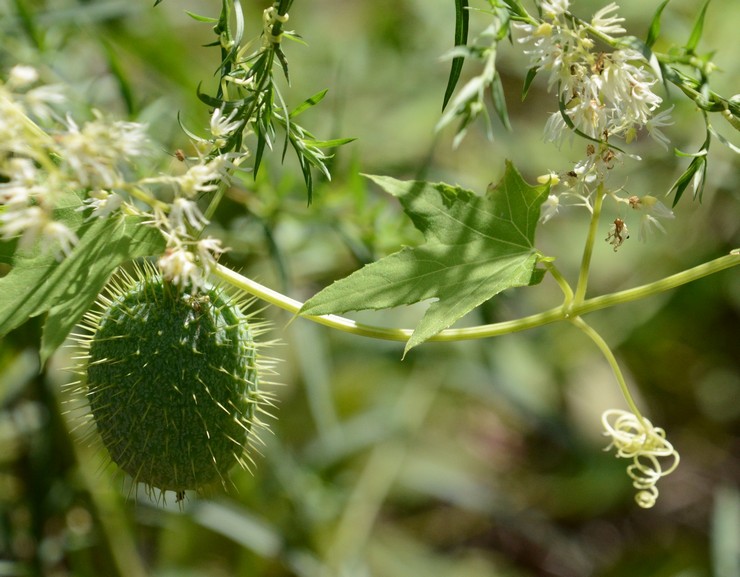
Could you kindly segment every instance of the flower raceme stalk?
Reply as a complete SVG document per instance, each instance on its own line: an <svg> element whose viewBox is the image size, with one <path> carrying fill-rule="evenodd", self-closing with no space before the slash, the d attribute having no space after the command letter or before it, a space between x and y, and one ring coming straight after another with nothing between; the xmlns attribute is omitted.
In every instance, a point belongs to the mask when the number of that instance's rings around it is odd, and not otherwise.
<svg viewBox="0 0 740 577"><path fill-rule="evenodd" d="M624 34L623 19L615 14L619 6L612 3L598 11L588 24L577 20L569 12L569 0L552 0L541 3L543 18L537 23L514 22L512 26L522 33L519 42L526 46L525 51L530 57L530 66L537 71L548 73L548 90L555 90L558 101L545 126L545 139L560 144L577 134L590 140L585 149L585 157L560 176L552 185L560 184L561 193L550 195L541 216L542 223L551 219L563 204L583 206L592 212L594 193L603 184L608 195L618 202L629 201L619 195L620 186L607 185L612 171L623 162L624 152L612 144L617 140L630 144L643 129L664 148L670 142L660 129L670 124L670 109L657 113L663 99L654 92L658 79L641 53L629 48L620 48L607 52L596 49L596 40ZM672 218L672 212L666 209L650 214L643 212L640 238L645 241L649 227L664 230L655 218ZM616 224L606 239L617 249L627 237ZM627 231L627 224L622 221L623 230Z"/></svg>

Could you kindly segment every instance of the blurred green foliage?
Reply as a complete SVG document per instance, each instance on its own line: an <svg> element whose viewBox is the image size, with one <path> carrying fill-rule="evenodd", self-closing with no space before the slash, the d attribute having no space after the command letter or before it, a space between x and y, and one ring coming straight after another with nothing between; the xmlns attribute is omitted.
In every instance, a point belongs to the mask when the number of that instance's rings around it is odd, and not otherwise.
<svg viewBox="0 0 740 577"><path fill-rule="evenodd" d="M658 505L651 511L637 509L623 464L604 452L599 419L602 409L623 406L611 373L591 343L570 327L559 325L485 341L422 345L401 362L403 346L339 334L267 309L281 343L270 352L281 359L272 429L251 473L234 471L234 492L187 500L181 511L171 498L158 506L126 485L68 419L61 385L69 380L70 349L62 349L44 368L37 363L41 323L30 321L4 338L0 350L0 575L107 576L414 576L731 577L738 572L740 380L740 276L728 271L664 295L593 314L590 320L614 347L652 421L664 427L683 457L678 471L663 481ZM454 2L417 0L295 2L290 22L309 45L287 44L293 86L285 89L290 106L328 86L327 100L305 115L304 123L328 138L351 135L359 139L336 153L332 181L317 183L313 205L307 208L299 167L272 154L255 182L250 176L229 192L211 226L230 248L227 264L302 301L335 279L420 238L395 203L358 176L358 172L445 181L479 191L500 177L508 157L531 183L536 175L568 166L579 154L566 146L559 151L541 141L541 127L556 104L537 81L523 104L518 100L527 66L514 46L499 54L513 132L498 127L492 144L479 126L452 152L452 131L434 135L449 70L438 58L450 48L454 33ZM184 10L217 15L218 2L166 1L155 9L144 1L0 0L0 68L22 62L39 67L49 79L69 85L83 115L88 104L107 113L146 121L169 153L188 145L176 117L195 130L207 126L209 112L195 98L197 84L212 82L218 59L207 26L185 16ZM715 145L703 203L683 202L665 235L645 245L630 241L616 255L606 243L596 248L592 295L647 282L728 252L739 245L737 160ZM740 68L734 49L740 14L736 0L716 0L707 13L704 49L717 48L716 90L732 95ZM572 211L542 227L536 244L573 276L587 224L583 213ZM508 319L557 304L557 289L550 278L540 287L501 294L463 321L470 324ZM685 168L681 161L638 143L645 162L629 166L628 189L660 196ZM703 139L701 118L675 93L676 125L668 132L678 149L695 150ZM689 0L676 0L665 9L660 45L687 39L698 6ZM632 33L644 37L657 2L625 0L621 10ZM423 309L409 308L356 316L386 326L414 326ZM243 1L249 34L258 35L266 2ZM574 10L589 17L600 5L576 0Z"/></svg>

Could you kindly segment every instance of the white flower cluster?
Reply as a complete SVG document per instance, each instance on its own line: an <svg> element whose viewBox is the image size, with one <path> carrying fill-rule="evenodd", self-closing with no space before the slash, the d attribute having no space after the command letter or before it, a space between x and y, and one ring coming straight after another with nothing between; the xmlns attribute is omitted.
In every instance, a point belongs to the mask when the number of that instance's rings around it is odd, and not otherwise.
<svg viewBox="0 0 740 577"><path fill-rule="evenodd" d="M633 487L638 491L635 497L637 504L644 508L651 508L655 503L659 494L656 484L658 480L674 471L678 465L680 458L678 453L667 439L664 429L652 425L649 420L622 410L613 409L603 412L602 421L605 430L605 435L611 438L611 442L606 449L616 448L618 458L632 459L632 464L627 467L627 472L633 482ZM660 459L668 458L672 461L667 468L663 468Z"/></svg>
<svg viewBox="0 0 740 577"><path fill-rule="evenodd" d="M660 129L670 124L670 109L656 114L663 99L652 91L658 80L642 54L632 49L621 48L606 52L596 50L594 37L609 38L624 33L623 20L615 14L619 6L612 3L598 11L589 23L581 22L569 14L569 0L544 0L541 4L543 19L539 24L513 23L524 35L519 41L528 47L525 51L530 57L530 66L541 72L548 72L548 90L557 89L558 110L550 115L545 127L545 139L559 144L578 133L594 140L586 146L586 157L557 179L567 188L561 195L552 194L544 206L541 219L544 223L556 214L564 200L571 205L584 206L591 210L594 191L607 180L608 174L621 160L621 153L610 145L616 138L631 143L641 130L645 130L665 149L670 142ZM672 217L670 210L652 203L653 210L645 224L641 224L642 238L652 225L657 225L656 217ZM611 193L615 200L627 202Z"/></svg>
<svg viewBox="0 0 740 577"><path fill-rule="evenodd" d="M157 263L165 278L179 285L189 285L195 289L202 286L207 276L215 265L219 257L225 250L218 239L208 237L199 238L200 233L209 222L200 209L195 199L199 194L215 191L220 184L229 182L229 170L235 168L228 155L220 155L209 161L200 160L180 176L171 176L148 179L148 181L172 184L175 192L174 200L165 208L154 208L151 224L161 230L167 242L167 247L164 255L160 257Z"/></svg>
<svg viewBox="0 0 740 577"><path fill-rule="evenodd" d="M548 89L557 86L558 96L565 106L565 112L576 128L590 137L599 140L620 137L630 142L641 128L648 128L653 136L664 145L668 141L658 128L666 124L651 117L663 100L651 90L658 80L641 54L633 49L618 49L608 53L594 51L595 42L591 36L591 32L612 36L626 32L620 25L625 20L614 15L618 7L613 2L596 13L588 25L579 25L566 15L569 7L568 0L542 2L544 21L538 25L515 23L526 35L519 41L530 46L525 52L531 56L530 65L540 71L549 72ZM571 132L558 110L550 117L548 138L559 141Z"/></svg>
<svg viewBox="0 0 740 577"><path fill-rule="evenodd" d="M54 211L62 197L78 188L74 180L67 177L60 163L74 155L76 151L66 151L64 142L58 141L42 130L34 121L47 122L56 116L54 108L64 103L65 99L60 89L54 86L37 86L39 75L35 68L19 65L10 70L5 82L0 81L0 237L6 240L19 237L19 250L27 250L39 241L59 258L69 253L78 240L76 233L64 224L54 220Z"/></svg>
<svg viewBox="0 0 740 577"><path fill-rule="evenodd" d="M217 239L199 237L208 222L195 201L200 194L213 192L223 183L227 183L235 167L233 155L197 156L187 160L191 165L180 174L138 178L135 174L136 162L148 156L151 151L144 124L109 120L97 111L90 121L79 124L70 117L61 117L54 109L66 102L60 90L52 86L37 86L39 75L34 68L16 65L9 73L6 82L0 81L0 236L4 239L19 238L18 248L24 252L39 243L59 259L69 255L78 241L77 233L54 215L61 202L72 194L84 195L82 210L88 211L86 219L105 218L122 214L146 216L150 224L160 229L167 242L166 252L159 260L159 265L166 277L174 282L199 287L224 251ZM217 150L230 135L241 127L241 122L217 109L211 119L211 138L195 143L209 151ZM166 204L156 197L167 189L172 201Z"/></svg>

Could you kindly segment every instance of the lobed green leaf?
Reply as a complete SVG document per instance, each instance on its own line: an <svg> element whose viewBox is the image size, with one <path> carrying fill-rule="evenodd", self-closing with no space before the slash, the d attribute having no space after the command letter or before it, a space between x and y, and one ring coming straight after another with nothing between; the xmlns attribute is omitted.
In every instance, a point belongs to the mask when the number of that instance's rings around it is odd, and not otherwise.
<svg viewBox="0 0 740 577"><path fill-rule="evenodd" d="M549 191L548 185L529 186L509 162L500 184L490 188L485 196L477 196L473 192L447 184L418 181L400 181L389 177L369 176L372 180L387 192L398 198L415 227L423 233L426 242L418 247L407 247L365 267L331 285L307 301L300 314L313 315L372 309L382 309L434 299L406 345L405 352L435 335L481 304L507 288L535 284L543 278L536 267L540 257L534 246L534 237L541 206Z"/></svg>

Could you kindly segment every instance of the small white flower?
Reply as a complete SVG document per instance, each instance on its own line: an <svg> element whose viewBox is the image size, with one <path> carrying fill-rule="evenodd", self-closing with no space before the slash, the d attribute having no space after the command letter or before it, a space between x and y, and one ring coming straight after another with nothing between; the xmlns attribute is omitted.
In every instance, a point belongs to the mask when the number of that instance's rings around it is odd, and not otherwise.
<svg viewBox="0 0 740 577"><path fill-rule="evenodd" d="M175 284L183 287L189 285L195 288L200 287L203 281L201 270L194 262L194 255L188 251L182 245L166 248L165 254L158 259L157 264L164 277Z"/></svg>
<svg viewBox="0 0 740 577"><path fill-rule="evenodd" d="M554 142L559 148L565 139L573 134L563 118L560 112L554 112L549 117L544 128L544 138L545 142Z"/></svg>
<svg viewBox="0 0 740 577"><path fill-rule="evenodd" d="M25 237L21 242L24 246L31 246L40 232L44 229L48 218L46 213L40 206L29 206L12 210L7 210L0 212L0 234L3 238L8 239L22 235Z"/></svg>
<svg viewBox="0 0 740 577"><path fill-rule="evenodd" d="M52 106L63 104L66 100L62 87L58 85L42 85L30 90L23 95L23 101L28 111L40 120L46 121L53 117L53 111Z"/></svg>
<svg viewBox="0 0 740 577"><path fill-rule="evenodd" d="M671 113L674 107L673 105L670 108L663 111L649 119L645 126L648 131L649 135L665 149L669 151L670 140L664 135L660 129L674 124L671 118Z"/></svg>
<svg viewBox="0 0 740 577"><path fill-rule="evenodd" d="M132 159L143 156L148 149L148 143L145 125L138 123L118 121L112 123L105 121L100 113L96 113L96 119L86 123L80 128L69 116L66 120L68 131L58 137L58 142L61 146L60 154L64 162L71 168L80 184L87 187L114 188L124 179L118 168Z"/></svg>
<svg viewBox="0 0 740 577"><path fill-rule="evenodd" d="M210 120L210 131L215 140L217 148L220 148L226 144L226 139L241 127L243 123L243 119L233 120L239 111L237 108L234 108L228 116L224 116L221 108L216 108L213 113Z"/></svg>
<svg viewBox="0 0 740 577"><path fill-rule="evenodd" d="M631 207L642 212L638 237L639 241L646 242L654 228L665 234L665 229L657 219L660 218L667 219L671 219L675 218L674 213L655 197L647 195L642 197L632 196L628 201Z"/></svg>
<svg viewBox="0 0 740 577"><path fill-rule="evenodd" d="M120 208L123 202L123 198L120 195L103 190L94 190L89 193L89 197L83 201L85 205L77 210L85 210L90 207L94 208L92 212L86 220L97 218L105 218Z"/></svg>
<svg viewBox="0 0 740 577"><path fill-rule="evenodd" d="M626 33L626 31L620 24L626 20L615 15L610 15L610 13L615 12L620 7L615 3L610 3L595 14L592 19L591 24L593 28L606 35L614 35Z"/></svg>
<svg viewBox="0 0 740 577"><path fill-rule="evenodd" d="M45 250L49 249L53 251L58 261L64 256L68 256L74 246L79 240L76 234L61 222L50 220L43 229L42 236L45 242Z"/></svg>
<svg viewBox="0 0 740 577"><path fill-rule="evenodd" d="M183 197L191 198L201 193L215 191L218 187L218 183L220 179L220 174L209 164L196 164L189 168L187 172L177 178L176 181Z"/></svg>
<svg viewBox="0 0 740 577"><path fill-rule="evenodd" d="M169 217L175 231L180 234L185 235L188 231L188 224L192 229L199 230L209 222L202 213L195 202L184 198L177 198L172 203Z"/></svg>
<svg viewBox="0 0 740 577"><path fill-rule="evenodd" d="M3 167L3 176L7 178L7 182L0 183L0 202L5 205L11 210L25 207L30 203L32 198L44 195L45 188L39 185L40 176L36 167L31 159L20 157L13 157L8 159Z"/></svg>
<svg viewBox="0 0 740 577"><path fill-rule="evenodd" d="M543 184L549 184L552 186L556 186L560 181L560 176L556 173L550 172L543 175L538 176L537 179L538 183Z"/></svg>
<svg viewBox="0 0 740 577"><path fill-rule="evenodd" d="M607 126L607 109L598 99L592 98L582 100L574 106L567 109L567 113L577 128L589 136L596 139L600 138Z"/></svg>
<svg viewBox="0 0 740 577"><path fill-rule="evenodd" d="M9 72L6 86L12 90L21 88L21 89L31 85L38 81L39 75L36 69L30 66L24 65L15 65Z"/></svg>
<svg viewBox="0 0 740 577"><path fill-rule="evenodd" d="M542 205L541 210L540 222L543 224L547 222L558 213L560 206L560 201L558 196L554 194L550 194L547 198Z"/></svg>
<svg viewBox="0 0 740 577"><path fill-rule="evenodd" d="M199 261L206 275L210 273L212 269L216 266L218 258L226 249L221 246L220 240L213 238L205 238L197 242L196 249Z"/></svg>
<svg viewBox="0 0 740 577"><path fill-rule="evenodd" d="M569 0L544 0L541 4L542 11L544 15L550 18L555 18L563 14L568 11L569 7Z"/></svg>

